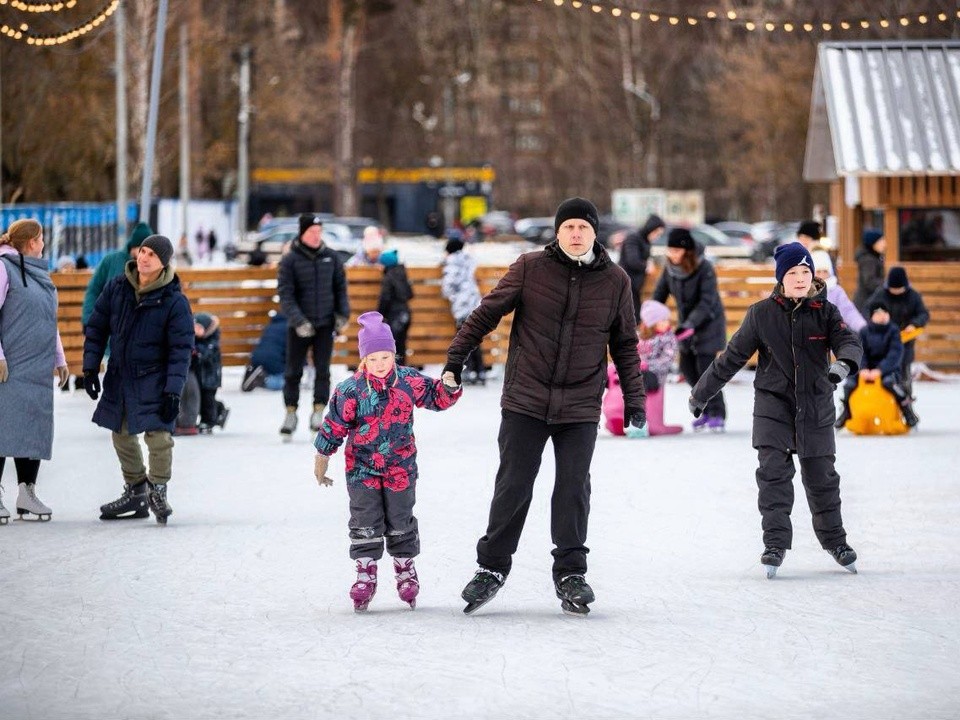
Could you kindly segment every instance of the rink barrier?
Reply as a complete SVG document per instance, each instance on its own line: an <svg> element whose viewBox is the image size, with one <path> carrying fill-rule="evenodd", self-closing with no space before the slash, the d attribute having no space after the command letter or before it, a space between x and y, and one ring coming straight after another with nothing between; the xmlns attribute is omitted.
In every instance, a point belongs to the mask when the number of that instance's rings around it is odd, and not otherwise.
<svg viewBox="0 0 960 720"><path fill-rule="evenodd" d="M278 310L275 267L254 268L192 269L178 271L194 312L204 311L219 315L221 322L221 341L225 365L244 366L271 314ZM917 342L917 360L938 371L960 372L960 264L904 263L912 285L922 293L931 314L931 323ZM447 301L440 295L440 268L412 267L407 269L415 296L411 303L413 319L408 338L408 363L415 366L444 363L445 351L456 330ZM740 326L748 306L769 294L773 287L772 265L717 265L718 286L726 312L728 337ZM59 291L59 326L71 371L80 369L83 339L80 320L84 291L91 275L90 271L52 274ZM359 359L356 352L357 315L376 308L382 270L377 267L347 268L352 319L334 346L334 362L355 366ZM505 363L512 315L507 317L483 342L484 361L489 365ZM476 274L483 294L490 291L506 271L506 267L479 267ZM855 289L856 267L841 267L841 282L851 297ZM645 297L650 295L658 279L659 270L647 278Z"/></svg>

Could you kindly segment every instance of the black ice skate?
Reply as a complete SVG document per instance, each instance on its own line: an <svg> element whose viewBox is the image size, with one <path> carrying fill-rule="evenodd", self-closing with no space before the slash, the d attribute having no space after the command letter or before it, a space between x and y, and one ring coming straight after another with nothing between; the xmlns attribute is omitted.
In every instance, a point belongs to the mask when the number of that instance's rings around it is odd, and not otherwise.
<svg viewBox="0 0 960 720"><path fill-rule="evenodd" d="M778 569L781 565L786 551L782 548L777 547L767 546L761 556L761 564L765 567L767 579L771 579L775 577Z"/></svg>
<svg viewBox="0 0 960 720"><path fill-rule="evenodd" d="M142 519L149 516L147 495L149 483L145 480L135 484L125 484L123 494L116 500L101 506L100 520Z"/></svg>
<svg viewBox="0 0 960 720"><path fill-rule="evenodd" d="M152 511L158 524L166 525L167 519L173 512L171 507L167 501L167 487L165 483L150 484L150 489L148 498L150 511Z"/></svg>
<svg viewBox="0 0 960 720"><path fill-rule="evenodd" d="M560 599L563 612L569 615L584 616L590 612L588 605L596 599L594 593L582 574L567 575L555 583L556 596Z"/></svg>
<svg viewBox="0 0 960 720"><path fill-rule="evenodd" d="M461 594L462 599L466 601L467 605L464 609L464 614L471 614L494 598L505 581L505 576L499 573L480 566Z"/></svg>
<svg viewBox="0 0 960 720"><path fill-rule="evenodd" d="M857 559L857 554L850 546L844 543L828 551L836 561L840 565L853 574L857 574L857 569L855 564Z"/></svg>

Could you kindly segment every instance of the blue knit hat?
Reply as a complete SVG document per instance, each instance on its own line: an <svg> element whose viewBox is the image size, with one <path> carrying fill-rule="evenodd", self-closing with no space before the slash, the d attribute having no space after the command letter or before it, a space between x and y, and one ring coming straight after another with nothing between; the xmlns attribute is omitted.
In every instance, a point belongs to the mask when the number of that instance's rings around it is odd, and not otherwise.
<svg viewBox="0 0 960 720"><path fill-rule="evenodd" d="M883 232L876 229L865 229L862 234L862 243L865 248L869 249L873 249L874 244L883 237Z"/></svg>
<svg viewBox="0 0 960 720"><path fill-rule="evenodd" d="M396 344L389 326L383 322L383 316L377 311L362 313L358 318L358 322L361 326L358 333L359 357L364 358L373 353L384 351L396 353Z"/></svg>
<svg viewBox="0 0 960 720"><path fill-rule="evenodd" d="M810 271L812 275L814 271L814 265L813 260L808 250L800 242L793 242L777 247L774 253L774 259L776 263L776 267L775 274L777 282L782 282L784 276L790 269L799 265L805 265Z"/></svg>

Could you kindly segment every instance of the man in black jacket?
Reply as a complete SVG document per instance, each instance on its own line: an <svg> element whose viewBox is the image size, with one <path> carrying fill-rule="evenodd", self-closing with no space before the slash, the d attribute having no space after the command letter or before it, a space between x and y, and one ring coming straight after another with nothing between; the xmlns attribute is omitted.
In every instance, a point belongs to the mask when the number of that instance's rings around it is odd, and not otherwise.
<svg viewBox="0 0 960 720"><path fill-rule="evenodd" d="M647 268L651 252L651 245L665 230L665 222L657 215L652 213L638 230L626 236L621 247L619 264L630 278L635 321L635 325L640 323L640 308L642 301L642 293L647 273Z"/></svg>
<svg viewBox="0 0 960 720"><path fill-rule="evenodd" d="M777 286L769 297L752 305L724 351L712 362L691 392L690 410L698 418L709 400L758 352L752 444L758 451L759 467L756 473L765 550L760 558L769 578L774 576L792 542L791 512L793 504L794 453L799 457L802 480L810 508L814 530L821 545L841 565L855 572L856 553L847 543L840 510L839 476L835 469L834 386L859 369L863 351L858 336L846 326L837 308L826 300L826 283L813 276L813 261L808 251L798 242L779 247L775 253ZM830 364L831 351L837 360Z"/></svg>
<svg viewBox="0 0 960 720"><path fill-rule="evenodd" d="M337 254L325 246L322 239L322 217L310 213L299 215L299 235L289 252L281 260L278 271L278 291L282 312L288 318L285 379L283 392L286 414L280 432L286 442L296 429L301 378L308 350L312 348L316 373L313 397L313 410L310 421L311 430L318 430L323 420L323 413L330 396L330 365L335 334L346 324L350 312L344 268Z"/></svg>
<svg viewBox="0 0 960 720"><path fill-rule="evenodd" d="M555 450L556 473L551 509L553 572L556 592L566 612L585 614L595 595L585 580L590 489L589 471L596 440L609 351L620 377L625 401L624 425L642 428L645 423L644 395L637 353L637 337L628 278L611 260L597 240L598 214L592 202L573 197L560 204L554 221L558 240L541 251L522 254L496 286L464 322L450 346L442 378L447 386L460 386L464 360L507 314L514 312L501 401L502 419L499 435L500 460L486 534L477 543L478 570L462 593L469 614L493 598L509 573L529 507L545 444L550 440Z"/></svg>

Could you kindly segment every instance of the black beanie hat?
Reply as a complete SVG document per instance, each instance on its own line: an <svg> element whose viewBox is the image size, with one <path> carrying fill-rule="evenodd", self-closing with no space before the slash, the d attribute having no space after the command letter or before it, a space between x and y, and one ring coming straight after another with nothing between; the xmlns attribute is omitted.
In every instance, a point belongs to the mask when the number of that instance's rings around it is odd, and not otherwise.
<svg viewBox="0 0 960 720"><path fill-rule="evenodd" d="M445 246L445 253L452 254L459 251L463 249L464 245L463 240L452 238L448 240Z"/></svg>
<svg viewBox="0 0 960 720"><path fill-rule="evenodd" d="M599 216L597 208L588 200L578 197L575 197L564 200L558 207L555 218L555 231L558 231L563 222L572 219L581 219L587 221L596 233L598 232L599 222Z"/></svg>
<svg viewBox="0 0 960 720"><path fill-rule="evenodd" d="M776 279L778 283L782 282L784 275L792 268L801 265L805 265L813 275L814 271L814 265L812 257L807 249L800 242L793 242L777 247L774 253L774 257L776 265L775 272Z"/></svg>
<svg viewBox="0 0 960 720"><path fill-rule="evenodd" d="M166 236L155 234L146 238L140 245L141 248L148 248L155 253L162 263L163 267L167 267L174 254L174 250L172 242Z"/></svg>
<svg viewBox="0 0 960 720"><path fill-rule="evenodd" d="M687 250L695 250L695 241L690 231L685 228L676 227L670 230L667 239L667 247L680 248Z"/></svg>
<svg viewBox="0 0 960 720"><path fill-rule="evenodd" d="M909 287L909 283L906 271L902 266L895 266L890 269L887 277L886 286L888 288L905 288Z"/></svg>
<svg viewBox="0 0 960 720"><path fill-rule="evenodd" d="M301 237L306 230L315 225L322 226L323 222L322 217L313 213L305 213L299 215L299 231L298 236Z"/></svg>
<svg viewBox="0 0 960 720"><path fill-rule="evenodd" d="M821 232L820 225L817 221L809 220L801 223L797 231L797 235L803 235L811 238L818 241L821 237Z"/></svg>
<svg viewBox="0 0 960 720"><path fill-rule="evenodd" d="M875 229L865 229L862 234L862 243L865 248L872 249L876 242L880 240L883 236L882 231Z"/></svg>
<svg viewBox="0 0 960 720"><path fill-rule="evenodd" d="M867 318L870 319L876 310L881 309L889 314L889 308L886 302L882 299L875 299L867 304Z"/></svg>

